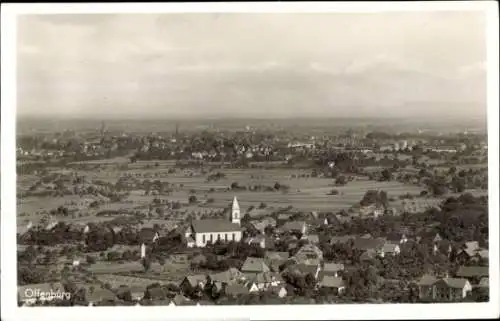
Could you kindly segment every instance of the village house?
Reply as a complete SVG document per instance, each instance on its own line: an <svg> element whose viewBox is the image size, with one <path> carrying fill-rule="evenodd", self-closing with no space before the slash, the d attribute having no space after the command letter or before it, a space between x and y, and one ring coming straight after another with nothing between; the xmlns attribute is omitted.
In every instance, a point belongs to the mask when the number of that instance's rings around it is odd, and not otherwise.
<svg viewBox="0 0 500 321"><path fill-rule="evenodd" d="M297 251L293 257L294 260L299 264L314 265L318 265L322 263L323 257L323 253L316 245L312 244L306 244L303 246Z"/></svg>
<svg viewBox="0 0 500 321"><path fill-rule="evenodd" d="M384 246L386 244L386 240L382 238L379 238L375 239L370 236L363 237L362 235L362 237L358 237L354 239L354 241L353 248L360 251L377 250Z"/></svg>
<svg viewBox="0 0 500 321"><path fill-rule="evenodd" d="M33 225L32 221L28 221L25 225L18 225L17 228L17 235L21 237L27 233L29 231L30 231L33 226Z"/></svg>
<svg viewBox="0 0 500 321"><path fill-rule="evenodd" d="M313 229L318 228L322 226L326 226L330 224L330 222L327 217L318 217L320 218L315 218L307 221L309 229Z"/></svg>
<svg viewBox="0 0 500 321"><path fill-rule="evenodd" d="M320 271L321 271L321 266L319 265L294 264L289 266L283 271L283 274L290 274L294 275L305 276L304 277L309 274L313 276L315 278L314 279L318 280Z"/></svg>
<svg viewBox="0 0 500 321"><path fill-rule="evenodd" d="M419 289L419 295L420 299L439 301L454 301L464 299L472 289L470 282L466 279L462 278L445 278L439 279L431 275L424 275L417 284Z"/></svg>
<svg viewBox="0 0 500 321"><path fill-rule="evenodd" d="M489 267L477 266L460 266L456 274L457 277L467 279L472 284L478 284L482 278L490 276L489 275Z"/></svg>
<svg viewBox="0 0 500 321"><path fill-rule="evenodd" d="M280 213L282 214L278 214L277 219L277 223L279 224L283 224L290 220L293 215L294 214L288 213Z"/></svg>
<svg viewBox="0 0 500 321"><path fill-rule="evenodd" d="M309 243L314 244L318 244L319 242L319 236L316 234L310 234L308 235L303 235L301 239L303 240L307 240Z"/></svg>
<svg viewBox="0 0 500 321"><path fill-rule="evenodd" d="M464 243L463 247L458 251L457 252L457 258L460 262L465 263L471 260L479 261L479 258L487 259L488 257L488 250L482 249L480 247L478 242L476 241L470 241L472 242L468 242Z"/></svg>
<svg viewBox="0 0 500 321"><path fill-rule="evenodd" d="M433 255L438 255L436 254L441 253L447 255L448 257L451 255L452 249L451 242L447 240L440 240L438 241L433 243L432 247L432 251Z"/></svg>
<svg viewBox="0 0 500 321"><path fill-rule="evenodd" d="M241 268L241 272L245 274L256 274L266 272L270 272L270 269L265 262L263 258L251 257L247 257L243 264Z"/></svg>
<svg viewBox="0 0 500 321"><path fill-rule="evenodd" d="M276 221L271 217L267 217L263 219L258 221L252 221L250 224L258 231L262 234L264 234L265 233L265 229L269 226L274 227L276 226Z"/></svg>
<svg viewBox="0 0 500 321"><path fill-rule="evenodd" d="M117 301L118 299L115 294L111 291L102 287L99 285L85 285L86 290L85 293L85 301L89 303L89 306L93 306L98 305L102 303L106 303L113 302Z"/></svg>
<svg viewBox="0 0 500 321"><path fill-rule="evenodd" d="M417 284L419 292L419 298L422 299L433 299L434 297L434 291L433 286L434 284L438 279L432 275L426 274L421 277L421 279L415 284Z"/></svg>
<svg viewBox="0 0 500 321"><path fill-rule="evenodd" d="M377 256L377 250L375 249L367 249L369 250L365 250L360 256L359 260L362 261L370 261L374 260Z"/></svg>
<svg viewBox="0 0 500 321"><path fill-rule="evenodd" d="M344 264L338 263L325 262L322 269L320 273L320 277L328 275L328 276L339 277L340 275L344 270Z"/></svg>
<svg viewBox="0 0 500 321"><path fill-rule="evenodd" d="M345 284L344 280L340 277L325 275L320 281L318 285L320 288L324 288L331 289L333 290L335 294L340 294L344 293L346 287Z"/></svg>
<svg viewBox="0 0 500 321"><path fill-rule="evenodd" d="M231 284L224 287L224 292L226 296L231 297L236 297L246 295L250 293L249 288L246 286L240 283L233 283L235 284Z"/></svg>
<svg viewBox="0 0 500 321"><path fill-rule="evenodd" d="M274 245L274 241L272 238L261 235L254 237L248 237L245 241L246 243L251 245L252 244L258 245L261 248L273 247Z"/></svg>
<svg viewBox="0 0 500 321"><path fill-rule="evenodd" d="M478 288L489 289L489 278L487 277L483 277L485 278L482 278L477 286Z"/></svg>
<svg viewBox="0 0 500 321"><path fill-rule="evenodd" d="M284 232L292 232L299 233L303 235L306 234L307 230L307 224L303 221L289 221L284 224L279 228Z"/></svg>
<svg viewBox="0 0 500 321"><path fill-rule="evenodd" d="M145 292L146 288L143 286L132 286L129 288L132 300L137 301L143 300Z"/></svg>
<svg viewBox="0 0 500 321"><path fill-rule="evenodd" d="M232 241L239 242L242 237L242 232L240 224L240 209L236 197L234 197L232 205L231 220L229 221L222 219L213 219L193 220L189 226L185 233L188 247L205 247L208 242L215 243L217 240L227 242Z"/></svg>
<svg viewBox="0 0 500 321"><path fill-rule="evenodd" d="M392 233L387 236L387 239L389 242L403 244L409 241L405 233L397 232L394 233Z"/></svg>
<svg viewBox="0 0 500 321"><path fill-rule="evenodd" d="M265 255L265 260L266 264L270 267L271 271L275 272L279 272L280 270L280 266L284 263L286 262L289 257L289 253L287 252L277 252L267 251Z"/></svg>
<svg viewBox="0 0 500 321"><path fill-rule="evenodd" d="M207 284L214 284L220 288L221 288L222 285L225 285L243 281L247 278L246 277L242 272L235 268L230 268L227 270L222 272L211 274L208 277L206 285Z"/></svg>
<svg viewBox="0 0 500 321"><path fill-rule="evenodd" d="M192 305L196 304L193 301L186 297L180 294L177 294L172 300L171 302L176 306Z"/></svg>
<svg viewBox="0 0 500 321"><path fill-rule="evenodd" d="M360 217L372 217L376 218L384 214L385 210L383 207L372 204L373 205L364 206L360 208L359 209L359 213L358 211Z"/></svg>
<svg viewBox="0 0 500 321"><path fill-rule="evenodd" d="M400 246L397 244L389 243L385 243L383 246L377 249L377 255L380 257L384 257L387 255L393 255L391 256L399 255L400 253Z"/></svg>
<svg viewBox="0 0 500 321"><path fill-rule="evenodd" d="M278 286L273 286L269 287L268 291L274 294L280 298L283 298L287 296L287 291L285 286L280 285Z"/></svg>
<svg viewBox="0 0 500 321"><path fill-rule="evenodd" d="M434 299L440 301L454 301L463 299L472 291L472 287L470 283L467 279L455 278L444 278L437 281L433 284L434 292Z"/></svg>
<svg viewBox="0 0 500 321"><path fill-rule="evenodd" d="M435 244L443 240L443 239L440 234L432 231L423 231L417 234L416 241L419 243L428 243Z"/></svg>
<svg viewBox="0 0 500 321"><path fill-rule="evenodd" d="M352 241L353 242L357 237L354 235L347 235L343 236L335 236L331 237L330 242L331 245L336 244L347 244L347 243Z"/></svg>
<svg viewBox="0 0 500 321"><path fill-rule="evenodd" d="M249 292L265 291L272 286L278 286L283 284L284 282L282 278L279 273L275 272L266 272L262 273L258 273L254 278L250 279L249 283Z"/></svg>
<svg viewBox="0 0 500 321"><path fill-rule="evenodd" d="M204 289L207 282L207 276L202 274L197 274L199 275L194 275L186 276L180 284L179 286L183 294L184 293L191 293L197 289L198 288L202 290Z"/></svg>

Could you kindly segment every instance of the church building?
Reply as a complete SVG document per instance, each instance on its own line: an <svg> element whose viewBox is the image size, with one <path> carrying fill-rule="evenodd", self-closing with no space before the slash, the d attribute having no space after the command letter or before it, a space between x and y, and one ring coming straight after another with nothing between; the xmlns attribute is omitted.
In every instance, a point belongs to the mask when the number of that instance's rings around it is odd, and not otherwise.
<svg viewBox="0 0 500 321"><path fill-rule="evenodd" d="M189 226L185 233L188 247L205 247L208 242L214 243L218 240L225 242L233 241L238 242L242 239L242 232L240 224L240 208L236 197L234 197L232 205L230 220L224 219L211 219L193 220Z"/></svg>

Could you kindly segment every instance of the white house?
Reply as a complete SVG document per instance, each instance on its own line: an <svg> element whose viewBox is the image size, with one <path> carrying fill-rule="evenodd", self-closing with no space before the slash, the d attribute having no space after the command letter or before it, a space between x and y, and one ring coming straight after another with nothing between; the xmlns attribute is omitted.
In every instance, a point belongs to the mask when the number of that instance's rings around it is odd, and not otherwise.
<svg viewBox="0 0 500 321"><path fill-rule="evenodd" d="M231 216L230 220L220 219L210 219L196 220L192 221L185 233L185 236L187 240L187 244L190 248L194 246L201 247L205 247L208 242L214 243L218 240L226 242L232 241L239 242L242 237L242 230L240 224L240 208L236 197L234 197L232 205Z"/></svg>

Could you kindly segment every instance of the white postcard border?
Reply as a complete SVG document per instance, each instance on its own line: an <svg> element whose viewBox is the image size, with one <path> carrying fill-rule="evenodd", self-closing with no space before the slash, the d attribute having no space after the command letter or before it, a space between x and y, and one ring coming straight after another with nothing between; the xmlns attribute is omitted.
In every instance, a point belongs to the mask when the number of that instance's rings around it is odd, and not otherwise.
<svg viewBox="0 0 500 321"><path fill-rule="evenodd" d="M118 317L122 320L142 320L145 316L149 320L218 320L223 319L228 320L331 319L422 319L487 318L499 316L499 214L499 158L498 91L499 85L498 66L498 6L496 1L436 2L382 2L290 3L246 3L152 4L146 3L116 4L112 3L80 4L14 4L2 5L1 28L1 74L2 78L1 99L1 206L1 254L1 286L2 320L75 320L82 319L108 320ZM93 308L81 307L17 308L16 229L16 176L15 152L16 61L16 14L80 13L133 13L188 12L368 12L395 11L421 11L435 11L478 10L487 13L487 75L489 188L490 278L490 303L432 304L393 304L379 305L363 304L362 308L354 304L346 305L221 306L185 307L113 307Z"/></svg>

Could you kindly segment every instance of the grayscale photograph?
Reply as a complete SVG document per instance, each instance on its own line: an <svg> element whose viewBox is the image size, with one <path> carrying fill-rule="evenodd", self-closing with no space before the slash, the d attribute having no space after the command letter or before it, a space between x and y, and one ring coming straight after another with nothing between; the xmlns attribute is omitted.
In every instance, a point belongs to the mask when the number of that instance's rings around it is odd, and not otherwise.
<svg viewBox="0 0 500 321"><path fill-rule="evenodd" d="M321 12L236 12L28 14L17 16L15 155L16 177L17 307L49 306L53 307L366 304L471 303L490 302L486 18L483 11Z"/></svg>

